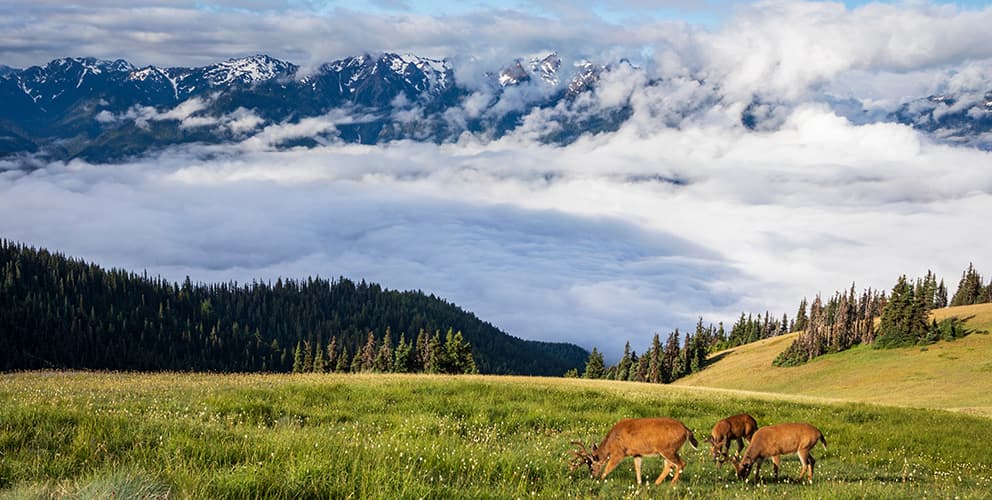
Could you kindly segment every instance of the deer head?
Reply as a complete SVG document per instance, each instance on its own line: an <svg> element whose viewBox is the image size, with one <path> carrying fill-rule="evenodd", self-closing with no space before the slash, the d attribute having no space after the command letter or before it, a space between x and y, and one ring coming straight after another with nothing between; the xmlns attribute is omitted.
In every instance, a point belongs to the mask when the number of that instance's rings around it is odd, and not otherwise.
<svg viewBox="0 0 992 500"><path fill-rule="evenodd" d="M572 452L573 458L570 462L570 470L574 471L584 465L589 467L591 476L595 477L599 470L602 464L597 457L597 446L593 443L591 452L587 450L586 445L581 441L576 440L570 443L580 447Z"/></svg>
<svg viewBox="0 0 992 500"><path fill-rule="evenodd" d="M729 460L729 458L726 452L724 452L724 447L727 442L727 438L723 437L719 439L716 439L711 436L704 440L711 445L711 456L715 462L722 464Z"/></svg>
<svg viewBox="0 0 992 500"><path fill-rule="evenodd" d="M746 456L738 459L737 460L729 459L733 465L736 471L737 477L742 480L746 480L750 472L753 465L753 460Z"/></svg>

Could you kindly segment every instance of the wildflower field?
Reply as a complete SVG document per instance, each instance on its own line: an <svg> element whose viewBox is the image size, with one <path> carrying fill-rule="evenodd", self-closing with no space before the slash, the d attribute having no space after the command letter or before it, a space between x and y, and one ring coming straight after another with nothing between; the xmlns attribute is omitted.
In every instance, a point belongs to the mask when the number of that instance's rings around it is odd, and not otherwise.
<svg viewBox="0 0 992 500"><path fill-rule="evenodd" d="M233 375L32 372L0 375L0 498L150 498L720 498L751 497L838 498L987 498L992 488L992 419L934 410L919 410L623 382L513 377L401 375ZM744 484L734 478L729 464L720 469L710 460L705 442L695 451L687 443L681 453L688 464L678 485L636 485L632 461L628 459L604 481L592 480L586 470L569 472L571 441L598 442L619 418L669 415L685 422L701 442L717 419L746 410L762 424L807 420L823 430L830 448L816 447L816 473L813 485L795 482L800 466L794 455L783 459L781 478L774 482L770 462L762 468L764 482ZM644 459L645 476L652 482L662 469L661 458Z"/></svg>

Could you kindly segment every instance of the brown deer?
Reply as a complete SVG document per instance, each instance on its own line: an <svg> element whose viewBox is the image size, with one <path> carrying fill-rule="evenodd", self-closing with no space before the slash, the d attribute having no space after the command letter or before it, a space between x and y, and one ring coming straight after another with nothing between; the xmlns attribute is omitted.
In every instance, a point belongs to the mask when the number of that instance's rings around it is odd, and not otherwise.
<svg viewBox="0 0 992 500"><path fill-rule="evenodd" d="M783 423L759 428L754 434L742 458L733 462L737 473L738 478L746 481L752 467L755 467L755 482L757 482L760 474L760 468L764 459L771 458L773 462L775 479L778 479L781 454L797 453L802 466L798 480L802 480L805 475L812 484L815 459L811 453L812 448L821 441L825 450L827 445L823 434L815 427L807 423Z"/></svg>
<svg viewBox="0 0 992 500"><path fill-rule="evenodd" d="M758 427L755 419L746 413L728 417L716 423L713 428L710 436L705 439L711 446L711 457L722 466L729 458L729 451L736 440L738 449L735 458L739 458L744 449L744 440L750 441Z"/></svg>
<svg viewBox="0 0 992 500"><path fill-rule="evenodd" d="M590 452L581 441L572 441L581 448L573 452L572 470L585 465L589 466L592 477L603 479L620 464L625 457L633 456L638 485L642 483L641 476L642 456L661 455L665 461L664 471L656 479L655 484L660 484L674 466L675 472L671 484L675 484L686 464L677 453L687 439L697 449L698 443L691 430L678 420L670 418L636 418L622 420L615 424L598 446L594 445Z"/></svg>

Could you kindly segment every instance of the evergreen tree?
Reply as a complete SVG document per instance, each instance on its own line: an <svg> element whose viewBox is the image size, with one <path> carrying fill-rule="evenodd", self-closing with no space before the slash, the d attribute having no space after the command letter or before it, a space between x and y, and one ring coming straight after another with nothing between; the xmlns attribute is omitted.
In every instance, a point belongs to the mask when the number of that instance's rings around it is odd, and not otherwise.
<svg viewBox="0 0 992 500"><path fill-rule="evenodd" d="M616 380L628 380L630 370L632 362L631 353L630 342L627 341L624 348L624 352L617 366L615 377Z"/></svg>
<svg viewBox="0 0 992 500"><path fill-rule="evenodd" d="M309 373L314 371L314 359L313 350L311 345L309 341L303 341L303 358L302 373Z"/></svg>
<svg viewBox="0 0 992 500"><path fill-rule="evenodd" d="M648 382L653 383L660 383L662 380L662 349L659 334L655 333L650 351L650 358L647 379Z"/></svg>
<svg viewBox="0 0 992 500"><path fill-rule="evenodd" d="M336 370L338 350L337 341L337 336L332 336L331 340L328 344L326 348L327 354L327 358L326 365L329 370Z"/></svg>
<svg viewBox="0 0 992 500"><path fill-rule="evenodd" d="M471 374L478 373L471 350L471 346L465 342L462 333L459 331L452 335L450 328L446 336L445 348L446 354L448 361L448 373L465 374Z"/></svg>
<svg viewBox="0 0 992 500"><path fill-rule="evenodd" d="M360 357L359 371L364 372L369 372L374 370L375 366L375 361L377 353L375 336L373 331L368 331L366 342L362 349Z"/></svg>
<svg viewBox="0 0 992 500"><path fill-rule="evenodd" d="M963 272L958 288L950 302L951 306L969 305L981 302L985 293L982 278L974 268L973 263L969 263L967 270Z"/></svg>
<svg viewBox="0 0 992 500"><path fill-rule="evenodd" d="M436 331L434 335L428 335L426 352L427 360L425 363L424 370L427 373L443 373L446 366L446 361L440 340L440 332Z"/></svg>
<svg viewBox="0 0 992 500"><path fill-rule="evenodd" d="M948 291L944 283L943 279L941 279L938 286L933 306L935 308L942 308L947 307L949 302L948 297Z"/></svg>
<svg viewBox="0 0 992 500"><path fill-rule="evenodd" d="M669 334L662 352L661 365L660 381L664 383L670 383L676 379L680 370L679 362L680 346L680 341L681 335L677 329Z"/></svg>
<svg viewBox="0 0 992 500"><path fill-rule="evenodd" d="M588 358L585 368L583 378L590 379L601 379L605 374L605 364L603 355L594 347Z"/></svg>
<svg viewBox="0 0 992 500"><path fill-rule="evenodd" d="M628 371L627 377L626 381L638 381L638 372L641 364L641 360L645 356L638 356L636 351L631 350L631 364ZM647 364L644 367L644 374L647 370Z"/></svg>
<svg viewBox="0 0 992 500"><path fill-rule="evenodd" d="M400 340L394 352L394 370L398 373L406 373L414 371L414 352L413 345L405 341L405 334L401 334Z"/></svg>
<svg viewBox="0 0 992 500"><path fill-rule="evenodd" d="M706 333L698 333L690 338L686 343L688 366L688 373L695 373L701 371L705 365L705 361L708 350L707 346L708 342ZM712 330L712 324L709 329Z"/></svg>
<svg viewBox="0 0 992 500"><path fill-rule="evenodd" d="M806 329L808 320L807 313L807 301L804 297L800 303L798 311L795 318L794 325L792 331L801 331Z"/></svg>
<svg viewBox="0 0 992 500"><path fill-rule="evenodd" d="M428 335L422 327L418 333L415 343L414 371L421 371L429 373L428 367L430 358L430 346L429 333Z"/></svg>
<svg viewBox="0 0 992 500"><path fill-rule="evenodd" d="M316 345L314 358L313 363L313 373L324 373L326 369L324 361L324 351L320 344L319 340Z"/></svg>
<svg viewBox="0 0 992 500"><path fill-rule="evenodd" d="M293 360L292 373L303 373L304 365L304 357L302 349L302 342L297 342L296 348L294 352Z"/></svg>
<svg viewBox="0 0 992 500"><path fill-rule="evenodd" d="M360 373L364 371L363 368L362 350L356 350L356 351L351 361L349 369L350 373Z"/></svg>
<svg viewBox="0 0 992 500"><path fill-rule="evenodd" d="M384 337L373 362L373 371L381 373L392 372L393 370L393 352L391 340L391 330L387 327Z"/></svg>
<svg viewBox="0 0 992 500"><path fill-rule="evenodd" d="M937 291L938 285L935 274L929 269L925 277L917 280L915 285L914 294L926 302L928 308L933 308L937 300Z"/></svg>
<svg viewBox="0 0 992 500"><path fill-rule="evenodd" d="M351 362L347 347L348 346L342 346L341 353L337 357L337 361L335 367L335 372L342 373L349 371L350 366Z"/></svg>
<svg viewBox="0 0 992 500"><path fill-rule="evenodd" d="M875 345L879 347L898 347L912 345L927 337L928 325L928 311L925 298L916 296L914 289L903 274L899 279L893 289L882 313Z"/></svg>

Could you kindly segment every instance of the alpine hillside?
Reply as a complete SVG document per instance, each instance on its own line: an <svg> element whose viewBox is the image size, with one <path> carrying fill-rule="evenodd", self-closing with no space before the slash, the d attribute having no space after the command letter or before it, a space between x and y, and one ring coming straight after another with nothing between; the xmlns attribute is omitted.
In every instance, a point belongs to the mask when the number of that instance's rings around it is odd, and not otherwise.
<svg viewBox="0 0 992 500"><path fill-rule="evenodd" d="M987 303L934 309L932 313L934 319L961 318L965 326L975 333L963 338L922 346L905 347L896 349L876 349L868 345L861 345L846 351L821 356L806 364L790 367L773 366L772 361L795 340L798 333L769 338L711 354L706 369L678 380L676 385L739 391L784 394L909 407L936 408L992 416L992 400L987 389L992 382L992 364L989 360L992 344L992 305Z"/></svg>

